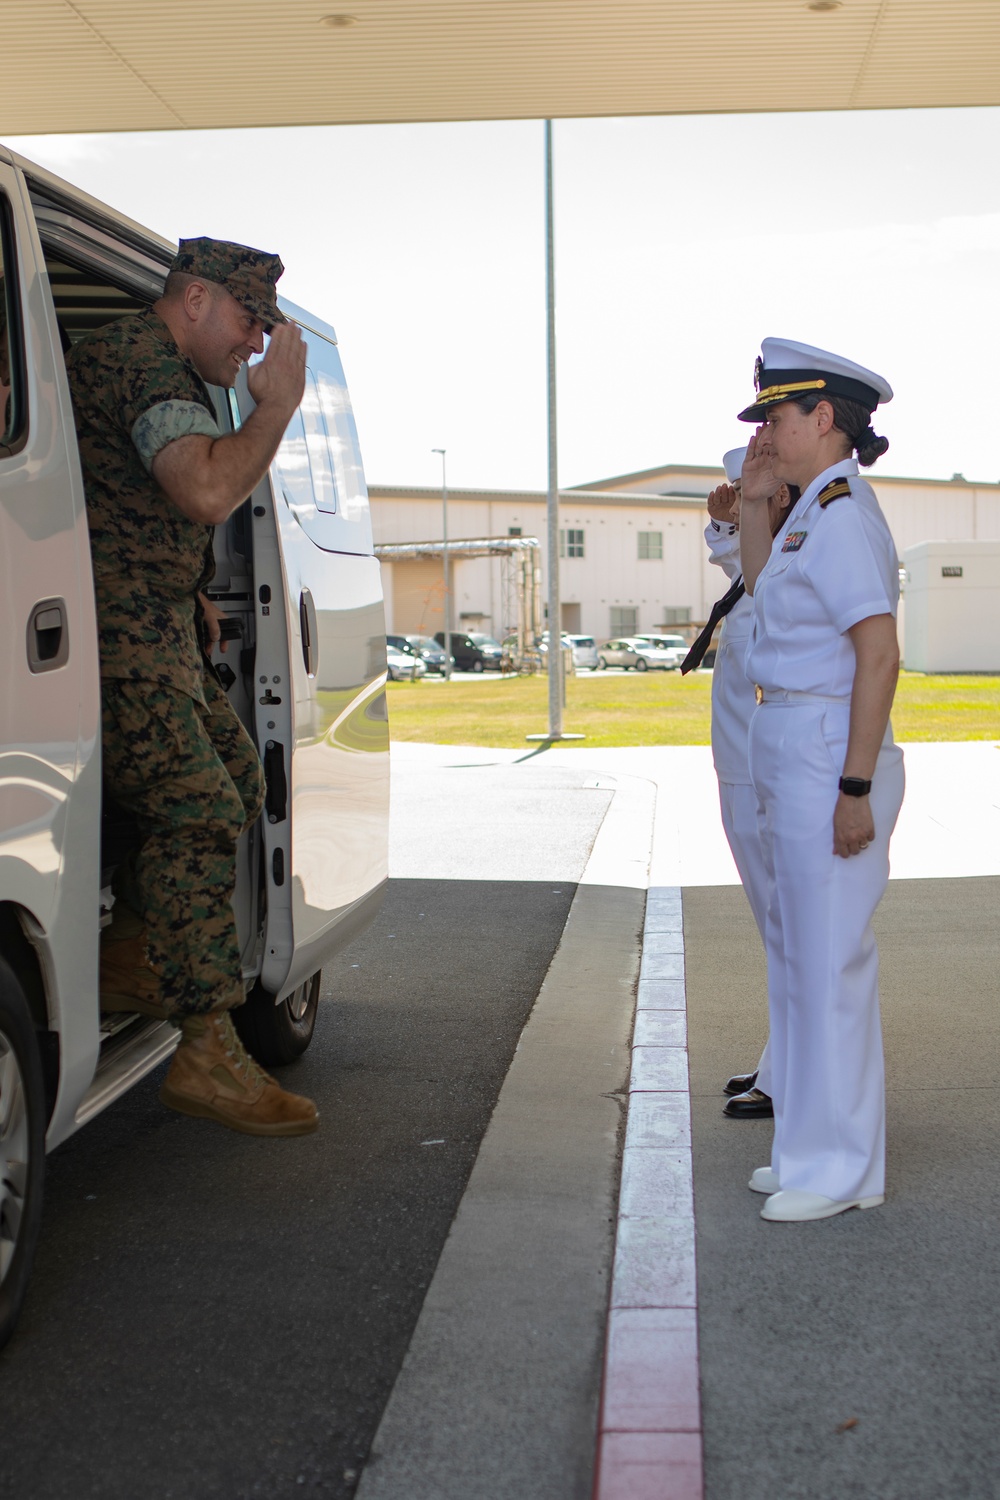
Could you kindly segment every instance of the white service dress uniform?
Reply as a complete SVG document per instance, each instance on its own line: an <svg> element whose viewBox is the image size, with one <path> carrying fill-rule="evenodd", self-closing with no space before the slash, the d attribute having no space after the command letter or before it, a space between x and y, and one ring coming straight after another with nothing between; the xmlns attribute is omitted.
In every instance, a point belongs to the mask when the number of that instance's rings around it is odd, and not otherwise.
<svg viewBox="0 0 1000 1500"><path fill-rule="evenodd" d="M751 720L748 766L760 804L762 839L769 880L766 922L774 1138L771 1165L782 1190L803 1190L842 1202L882 1195L885 1183L884 1067L878 996L878 959L871 919L888 882L888 846L904 793L903 757L887 727L872 779L870 802L876 833L866 850L847 858L833 854L833 817L847 744L856 655L847 630L865 618L898 610L897 550L875 496L852 457L829 467L811 482L777 535L755 588L745 671L764 695Z"/></svg>
<svg viewBox="0 0 1000 1500"><path fill-rule="evenodd" d="M711 693L711 740L714 764L719 783L720 807L724 831L762 940L766 942L766 921L768 877L762 845L757 796L750 774L748 756L749 726L756 707L755 687L745 673L745 658L754 600L744 593L723 620L716 654ZM710 520L705 532L711 562L721 568L731 583L741 574L739 530L735 525ZM756 1088L770 1095L769 1049L766 1044L757 1069Z"/></svg>

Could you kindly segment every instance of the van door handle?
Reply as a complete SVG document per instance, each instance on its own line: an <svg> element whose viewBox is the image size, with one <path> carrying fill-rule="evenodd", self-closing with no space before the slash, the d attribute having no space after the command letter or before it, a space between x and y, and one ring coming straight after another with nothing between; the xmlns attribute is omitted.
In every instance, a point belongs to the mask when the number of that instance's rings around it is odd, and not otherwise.
<svg viewBox="0 0 1000 1500"><path fill-rule="evenodd" d="M309 677L315 677L318 668L319 652L319 644L316 608L309 588L303 588L300 595L300 625L303 657L306 672Z"/></svg>
<svg viewBox="0 0 1000 1500"><path fill-rule="evenodd" d="M28 624L26 645L29 670L35 674L57 669L65 665L69 656L69 641L65 601L61 598L50 598L39 601L32 609Z"/></svg>

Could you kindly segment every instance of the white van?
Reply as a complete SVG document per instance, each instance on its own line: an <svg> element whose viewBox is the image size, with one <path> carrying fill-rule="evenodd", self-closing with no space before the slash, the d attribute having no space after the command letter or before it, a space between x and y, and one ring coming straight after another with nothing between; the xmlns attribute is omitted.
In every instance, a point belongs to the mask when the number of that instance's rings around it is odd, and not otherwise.
<svg viewBox="0 0 1000 1500"><path fill-rule="evenodd" d="M110 911L109 875L134 832L102 810L98 647L84 496L63 352L85 332L155 301L176 247L0 146L0 1331L0 1348L10 1335L25 1291L40 1219L44 1156L171 1054L178 1034L170 1025L135 1015L101 1015L98 996L98 934ZM228 650L215 658L231 700L259 747L267 779L266 813L241 844L235 903L248 1001L235 1015L249 1048L266 1067L293 1060L312 1039L323 963L375 915L387 877L388 740L384 609L360 450L334 330L308 313L279 298L306 338L309 366L305 396L264 482L216 534L216 575L207 591L227 616ZM213 391L220 425L233 429L252 408L244 373L235 392Z"/></svg>

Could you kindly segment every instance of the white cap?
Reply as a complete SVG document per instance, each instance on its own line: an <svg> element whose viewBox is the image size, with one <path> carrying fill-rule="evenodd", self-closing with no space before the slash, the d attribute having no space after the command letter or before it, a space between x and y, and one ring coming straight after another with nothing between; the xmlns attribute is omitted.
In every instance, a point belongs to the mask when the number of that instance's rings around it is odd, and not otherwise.
<svg viewBox="0 0 1000 1500"><path fill-rule="evenodd" d="M743 462L747 452L747 445L729 451L724 455L723 462L728 482L732 485L741 481L742 469Z"/></svg>
<svg viewBox="0 0 1000 1500"><path fill-rule="evenodd" d="M783 339L767 338L762 342L761 355L755 364L754 381L758 394L754 403L739 414L740 421L762 421L769 406L806 394L844 397L859 402L871 412L880 404L892 399L893 392L887 381L867 368L836 354L805 344Z"/></svg>

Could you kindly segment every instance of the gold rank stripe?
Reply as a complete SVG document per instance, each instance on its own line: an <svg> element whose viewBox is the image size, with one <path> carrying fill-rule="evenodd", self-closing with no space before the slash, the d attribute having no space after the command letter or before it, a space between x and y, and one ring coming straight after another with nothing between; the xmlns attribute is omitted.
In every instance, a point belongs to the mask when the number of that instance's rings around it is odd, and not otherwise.
<svg viewBox="0 0 1000 1500"><path fill-rule="evenodd" d="M825 379L770 386L758 392L756 404L767 404L786 399L789 395L803 391L825 389L826 385Z"/></svg>
<svg viewBox="0 0 1000 1500"><path fill-rule="evenodd" d="M850 496L851 492L850 485L846 479L841 478L830 481L819 494L817 498L821 508L825 508L828 504L837 499Z"/></svg>

